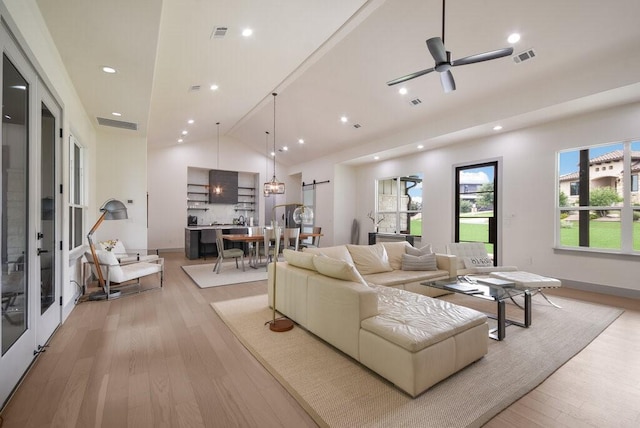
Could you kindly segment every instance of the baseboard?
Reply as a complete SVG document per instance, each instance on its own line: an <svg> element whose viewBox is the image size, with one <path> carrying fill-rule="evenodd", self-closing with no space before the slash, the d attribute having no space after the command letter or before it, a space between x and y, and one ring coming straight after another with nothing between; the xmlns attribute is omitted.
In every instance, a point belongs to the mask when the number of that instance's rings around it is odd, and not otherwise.
<svg viewBox="0 0 640 428"><path fill-rule="evenodd" d="M561 279L563 287L585 291L610 295L618 297L636 299L640 299L640 290L636 290L625 288L589 283L566 279Z"/></svg>

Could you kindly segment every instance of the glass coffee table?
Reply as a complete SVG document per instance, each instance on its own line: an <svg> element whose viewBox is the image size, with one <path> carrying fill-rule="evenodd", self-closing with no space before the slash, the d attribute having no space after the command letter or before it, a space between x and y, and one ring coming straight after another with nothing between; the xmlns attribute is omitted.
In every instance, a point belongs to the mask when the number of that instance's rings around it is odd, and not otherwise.
<svg viewBox="0 0 640 428"><path fill-rule="evenodd" d="M486 300L492 300L496 302L497 306L496 315L490 314L486 314L491 318L497 320L497 327L490 330L489 335L492 339L500 341L506 337L506 325L514 325L527 328L531 325L531 295L529 290L516 288L514 283L506 281L498 280L488 277L462 277L452 278L441 280L421 282L422 285L428 286L474 297ZM510 298L513 302L513 297L524 295L524 308L516 303L516 305L524 309L524 322L520 322L507 319L505 309L505 300Z"/></svg>

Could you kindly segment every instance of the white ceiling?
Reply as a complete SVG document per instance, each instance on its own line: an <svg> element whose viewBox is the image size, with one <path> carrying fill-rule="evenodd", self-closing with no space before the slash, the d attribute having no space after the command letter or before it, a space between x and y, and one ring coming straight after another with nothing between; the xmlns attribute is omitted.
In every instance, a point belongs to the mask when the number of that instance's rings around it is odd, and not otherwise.
<svg viewBox="0 0 640 428"><path fill-rule="evenodd" d="M409 153L420 143L427 148L493 132L493 125L501 123L505 131L586 110L640 100L640 24L640 1L564 0L560 2L497 0L449 0L447 4L445 44L453 59L509 46L506 39L511 32L521 32L522 40L513 47L516 54L533 47L537 57L517 65L511 58L452 68L458 90L444 95L436 72L407 82L408 95L398 95L398 87L388 87L384 82L434 65L424 40L441 34L441 0L36 0L89 115L137 123L139 131L109 130L147 135L149 148L176 145L182 129L190 131L183 144L216 140L216 122L221 122L220 132L238 139L262 154L265 150L265 131L273 132L273 91L277 92L276 144L279 148L287 144L291 150L278 154L278 161L290 165L340 152L342 160L354 163L371 161L375 153L383 158ZM229 27L225 39L210 39L216 25ZM106 75L99 70L105 64L119 69L116 75ZM239 34L244 27L252 27L254 34L246 39ZM423 102L415 107L408 101L417 98ZM213 82L221 87L215 92L208 89ZM350 121L343 125L339 119L344 113ZM124 114L119 119L110 115L114 110ZM199 91L189 90L194 85L202 85Z"/></svg>

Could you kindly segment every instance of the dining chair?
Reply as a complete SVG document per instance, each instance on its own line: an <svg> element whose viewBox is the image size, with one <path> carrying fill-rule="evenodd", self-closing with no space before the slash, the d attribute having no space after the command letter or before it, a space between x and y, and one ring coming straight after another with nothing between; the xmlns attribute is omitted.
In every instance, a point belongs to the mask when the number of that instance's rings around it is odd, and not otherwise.
<svg viewBox="0 0 640 428"><path fill-rule="evenodd" d="M283 238L284 244L282 249L286 248L298 251L299 247L299 242L300 228L285 228L283 234Z"/></svg>
<svg viewBox="0 0 640 428"><path fill-rule="evenodd" d="M224 246L223 234L221 229L214 229L215 233L215 241L217 246L218 254L218 258L214 266L213 270L219 275L221 269L222 263L225 258L234 258L236 263L236 268L239 268L238 263L238 257L241 261L243 273L245 271L244 258L244 250L237 248L225 249Z"/></svg>
<svg viewBox="0 0 640 428"><path fill-rule="evenodd" d="M264 243L262 251L266 258L267 263L266 264L268 270L268 263L272 261L275 254L275 242L276 238L274 228L268 227L263 228Z"/></svg>
<svg viewBox="0 0 640 428"><path fill-rule="evenodd" d="M257 263L260 256L260 250L259 252L260 245L260 241L254 242L249 242L249 253L252 258L253 256L254 263ZM258 226L252 226L247 228L247 234L251 236L256 236L262 234L262 227Z"/></svg>
<svg viewBox="0 0 640 428"><path fill-rule="evenodd" d="M300 247L303 248L315 248L319 247L320 236L314 236L308 239L310 241L304 240L300 242ZM314 226L312 229L312 233L316 234L320 234L322 229L322 228L318 226Z"/></svg>
<svg viewBox="0 0 640 428"><path fill-rule="evenodd" d="M200 247L200 253L203 257L206 261L206 253L207 245L212 244L217 244L216 239L216 229L202 229L200 235L200 239L199 243ZM209 253L213 255L213 252Z"/></svg>

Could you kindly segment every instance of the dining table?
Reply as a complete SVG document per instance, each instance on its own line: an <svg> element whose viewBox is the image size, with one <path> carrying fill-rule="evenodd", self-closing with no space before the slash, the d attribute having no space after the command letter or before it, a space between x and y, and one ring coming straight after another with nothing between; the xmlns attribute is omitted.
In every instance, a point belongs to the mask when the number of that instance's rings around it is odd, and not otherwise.
<svg viewBox="0 0 640 428"><path fill-rule="evenodd" d="M249 266L256 269L260 266L258 260L260 243L264 241L264 234L222 234L223 239L232 242L241 242L250 244L249 259ZM315 237L322 237L323 233L301 232L299 236L299 240Z"/></svg>

